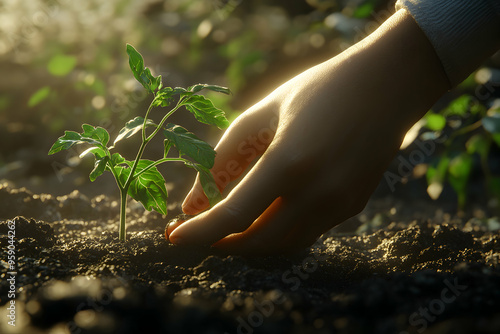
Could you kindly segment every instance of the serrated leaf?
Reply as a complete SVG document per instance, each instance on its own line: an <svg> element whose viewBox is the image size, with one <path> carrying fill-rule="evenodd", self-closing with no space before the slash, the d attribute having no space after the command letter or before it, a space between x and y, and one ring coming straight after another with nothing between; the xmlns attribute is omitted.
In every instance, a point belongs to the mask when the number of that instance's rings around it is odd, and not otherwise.
<svg viewBox="0 0 500 334"><path fill-rule="evenodd" d="M435 131L441 131L446 125L446 118L440 114L432 113L427 113L424 118L426 122L425 126L429 129Z"/></svg>
<svg viewBox="0 0 500 334"><path fill-rule="evenodd" d="M185 162L186 165L190 167L195 169L199 174L201 183L203 190L209 201L211 207L218 203L218 202L222 200L222 196L217 186L214 178L209 169L199 164L194 163L190 162Z"/></svg>
<svg viewBox="0 0 500 334"><path fill-rule="evenodd" d="M187 94L193 94L185 89L186 88L178 87L173 88L169 87L165 87L160 89L157 93L154 101L153 102L153 106L160 106L165 107L169 105L174 99L175 95L183 96Z"/></svg>
<svg viewBox="0 0 500 334"><path fill-rule="evenodd" d="M64 54L59 54L52 57L49 62L47 66L48 71L55 76L64 76L71 72L75 66L77 62L76 57L72 56L62 55Z"/></svg>
<svg viewBox="0 0 500 334"><path fill-rule="evenodd" d="M215 157L216 153L210 145L197 137L186 129L180 126L172 124L167 124L163 132L167 140L175 146L181 155L186 155L193 159L200 164L209 169L213 167Z"/></svg>
<svg viewBox="0 0 500 334"><path fill-rule="evenodd" d="M142 130L144 122L144 118L138 116L131 120L126 123L124 127L120 130L118 135L113 144L114 146L118 142L124 139L128 138L132 136L136 133ZM152 126L156 125L152 120L148 119L146 122L146 126Z"/></svg>
<svg viewBox="0 0 500 334"><path fill-rule="evenodd" d="M94 145L106 150L106 145L109 140L109 135L106 130L100 127L95 128L92 126L87 124L83 124L81 128L85 131L81 134L73 131L65 131L64 135L58 138L49 151L49 155L71 148L73 145L78 144L86 143Z"/></svg>
<svg viewBox="0 0 500 334"><path fill-rule="evenodd" d="M147 90L152 93L160 86L161 82L161 76L155 77L152 75L150 69L144 66L144 60L141 54L131 45L127 43L127 53L129 56L129 65L137 81Z"/></svg>
<svg viewBox="0 0 500 334"><path fill-rule="evenodd" d="M96 178L103 174L103 173L106 169L107 163L109 159L109 157L107 156L103 156L105 157L95 159L94 168L91 172L89 176L91 182L92 181L93 182Z"/></svg>
<svg viewBox="0 0 500 334"><path fill-rule="evenodd" d="M229 124L229 122L225 116L224 112L220 109L216 108L210 100L201 95L192 95L181 104L185 106L187 110L194 114L195 118L199 121L203 123L216 126L220 128L226 128Z"/></svg>
<svg viewBox="0 0 500 334"><path fill-rule="evenodd" d="M109 134L104 128L100 127L95 127L91 125L86 124L82 124L82 129L85 131L82 133L82 137L87 138L91 138L97 140L103 147L107 147L106 146L109 141Z"/></svg>
<svg viewBox="0 0 500 334"><path fill-rule="evenodd" d="M101 143L95 139L82 137L82 135L76 132L72 131L65 131L64 135L58 138L51 148L48 153L50 155L57 153L57 152L71 148L73 145L78 144L85 143L97 145L101 145Z"/></svg>
<svg viewBox="0 0 500 334"><path fill-rule="evenodd" d="M229 95L231 93L229 89L225 87L216 85L201 84L197 84L187 88L187 90L193 93L196 93L204 89L212 90L212 91L224 93Z"/></svg>
<svg viewBox="0 0 500 334"><path fill-rule="evenodd" d="M493 134L497 134L500 133L500 117L498 116L490 116L482 118L482 124L485 130Z"/></svg>
<svg viewBox="0 0 500 334"><path fill-rule="evenodd" d="M51 90L49 86L45 86L35 91L37 92L33 93L27 103L28 107L33 107L37 105L47 98L50 94Z"/></svg>
<svg viewBox="0 0 500 334"><path fill-rule="evenodd" d="M165 185L165 181L163 177L156 167L152 167L152 168L141 174L132 181L128 190L128 194L137 201L141 202L145 209L150 211L154 210L164 215L167 215L167 203L168 193ZM121 184L124 185L130 173L130 167L123 167L119 166L114 168L116 170ZM145 169L153 163L153 161L141 159L138 164L135 173L138 173ZM131 166L132 166L132 162L126 162Z"/></svg>

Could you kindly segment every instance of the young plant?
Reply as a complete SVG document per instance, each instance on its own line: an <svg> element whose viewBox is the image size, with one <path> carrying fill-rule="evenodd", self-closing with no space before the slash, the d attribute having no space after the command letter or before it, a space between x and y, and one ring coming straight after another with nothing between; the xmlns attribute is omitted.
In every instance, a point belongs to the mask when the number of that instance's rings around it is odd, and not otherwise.
<svg viewBox="0 0 500 334"><path fill-rule="evenodd" d="M467 94L461 96L453 101L445 108L438 113L429 111L424 118L426 123L425 127L430 131L422 135L432 139L442 139L444 145L442 154L434 158L427 170L426 176L428 185L427 192L431 198L436 199L441 195L445 182L449 183L457 194L458 207L463 209L467 201L468 182L476 161L478 160L485 178L486 188L492 197L500 198L500 176L494 174L491 170L489 160L494 150L500 148L500 108L494 106L488 109L481 101ZM443 134L448 129L453 130L449 135Z"/></svg>
<svg viewBox="0 0 500 334"><path fill-rule="evenodd" d="M134 76L149 93L154 95L144 117L136 117L125 124L111 146L108 146L109 134L104 128L86 124L82 125L83 132L65 131L64 135L58 138L49 151L49 155L68 149L77 144L91 144L80 156L80 158L91 152L95 158L94 167L90 174L90 180L93 181L107 170L113 174L121 194L119 240L126 241L126 205L128 196L142 203L146 210L154 210L164 215L167 215L167 192L164 178L156 166L166 162L182 162L197 171L204 191L212 206L222 198L210 171L214 163L215 152L211 146L181 126L167 123L167 119L176 111L183 106L200 122L222 128L227 127L229 123L223 111L215 107L210 100L197 93L204 89L229 94L229 88L214 85L198 84L186 88L176 87L163 87L161 76L154 77L149 68L145 67L143 57L133 46L127 44L127 53L129 57L129 64ZM129 138L140 131L142 139L135 161L126 160L120 153L110 153L119 141ZM162 158L156 161L142 159L143 153L147 145L160 131L164 137L164 153ZM148 117L153 107L167 107L176 102L174 107L167 111L158 124ZM172 145L177 149L179 156L174 158L167 156ZM189 161L184 156L191 158Z"/></svg>

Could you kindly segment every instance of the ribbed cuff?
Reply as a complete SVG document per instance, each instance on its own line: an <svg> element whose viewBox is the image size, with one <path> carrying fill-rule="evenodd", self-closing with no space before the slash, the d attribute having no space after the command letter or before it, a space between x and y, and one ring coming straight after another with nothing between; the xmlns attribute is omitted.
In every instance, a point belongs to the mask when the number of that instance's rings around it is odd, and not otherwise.
<svg viewBox="0 0 500 334"><path fill-rule="evenodd" d="M404 8L410 13L432 44L441 62L450 82L450 86L454 87L466 78L479 64L500 46L500 0L397 0L396 9Z"/></svg>

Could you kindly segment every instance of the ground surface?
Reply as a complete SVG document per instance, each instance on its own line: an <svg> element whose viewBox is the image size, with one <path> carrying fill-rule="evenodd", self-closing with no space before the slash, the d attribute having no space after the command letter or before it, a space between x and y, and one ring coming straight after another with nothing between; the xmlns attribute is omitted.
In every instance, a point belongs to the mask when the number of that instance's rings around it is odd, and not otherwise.
<svg viewBox="0 0 500 334"><path fill-rule="evenodd" d="M0 232L2 274L0 285L1 310L0 333L330 333L500 333L500 327L500 223L479 210L459 218L427 204L409 203L387 199L373 200L361 215L323 236L311 249L292 256L249 258L219 254L206 249L185 249L168 244L163 235L166 220L155 213L144 212L139 205L131 204L127 244L117 241L117 203L103 196L90 199L76 192L66 196L34 195L25 189L11 189L4 183L0 188L0 199L3 208ZM10 305L7 256L8 230L15 224L16 280L16 327L9 326L5 320Z"/></svg>

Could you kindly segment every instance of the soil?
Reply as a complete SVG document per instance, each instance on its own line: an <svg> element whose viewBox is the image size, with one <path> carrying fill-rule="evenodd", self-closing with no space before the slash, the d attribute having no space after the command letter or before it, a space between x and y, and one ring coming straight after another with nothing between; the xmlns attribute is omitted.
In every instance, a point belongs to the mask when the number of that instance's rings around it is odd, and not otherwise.
<svg viewBox="0 0 500 334"><path fill-rule="evenodd" d="M66 196L36 195L24 189L13 189L4 183L0 188L1 217L0 234L2 268L0 287L1 308L0 333L343 333L500 333L500 223L480 207L467 213L451 214L431 203L390 198L372 199L363 213L322 236L311 248L292 255L253 258L222 254L210 249L183 248L169 244L164 238L165 218L153 212L145 212L140 205L130 202L127 242L118 242L118 203L106 196L88 198L76 191ZM9 229L15 225L16 296L15 301L15 327L8 325L10 276L8 260Z"/></svg>

